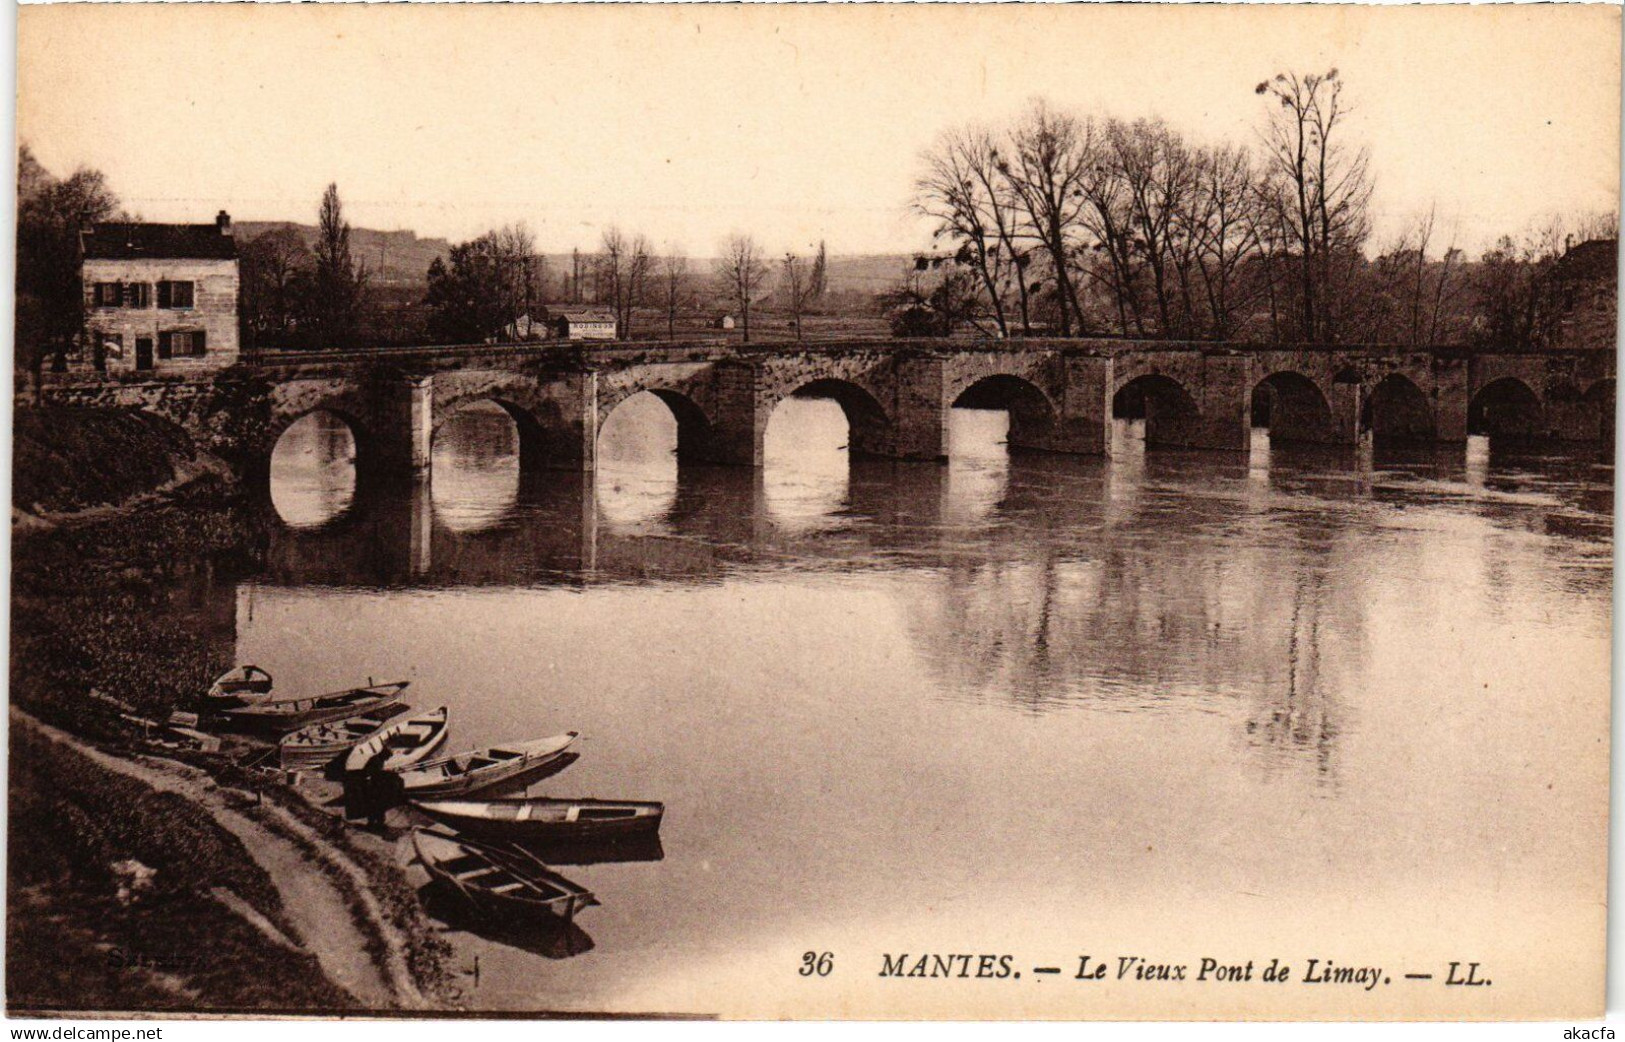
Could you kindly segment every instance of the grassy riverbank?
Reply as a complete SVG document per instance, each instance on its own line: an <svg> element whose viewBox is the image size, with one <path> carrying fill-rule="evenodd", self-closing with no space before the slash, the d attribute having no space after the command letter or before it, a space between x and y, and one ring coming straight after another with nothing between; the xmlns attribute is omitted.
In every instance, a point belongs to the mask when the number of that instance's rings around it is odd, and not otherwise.
<svg viewBox="0 0 1625 1042"><path fill-rule="evenodd" d="M194 480L176 482L189 453L168 447L167 434L81 417L17 443L18 474L28 472L37 494L62 451L36 457L42 440L59 446L82 420L94 441L111 431L133 439L136 480L106 484L96 467L78 467L69 481L30 503L103 508L65 523L14 525L11 703L65 739L52 741L13 720L10 751L7 1002L10 1010L204 1010L393 1008L421 1003L443 980L444 942L428 927L402 868L376 850L365 849L295 792L272 789L260 806L247 793L266 784L227 761L187 755L188 767L140 755L156 753L130 715L164 720L173 708L187 708L235 656L235 585L223 576L253 574L265 539L237 490L204 468ZM150 870L150 889L134 898L126 876ZM329 914L312 917L311 907L323 901Z"/></svg>
<svg viewBox="0 0 1625 1042"><path fill-rule="evenodd" d="M252 920L232 908L240 900L284 935L294 935L275 884L238 841L195 805L175 793L156 792L20 727L12 731L7 943L7 1002L12 1011L181 1009L230 1010L355 1007L354 999L326 979L313 956L272 943ZM131 889L132 862L152 871L149 884Z"/></svg>

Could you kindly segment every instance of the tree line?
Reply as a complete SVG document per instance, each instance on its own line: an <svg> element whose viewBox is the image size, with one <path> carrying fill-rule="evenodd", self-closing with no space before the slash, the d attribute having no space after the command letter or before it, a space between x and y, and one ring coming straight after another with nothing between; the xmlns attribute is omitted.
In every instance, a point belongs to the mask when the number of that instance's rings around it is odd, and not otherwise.
<svg viewBox="0 0 1625 1042"><path fill-rule="evenodd" d="M1194 143L1163 121L1073 113L1039 99L1002 126L966 125L948 129L922 154L913 207L932 221L936 252L923 256L888 300L899 333L946 335L965 325L998 336L1103 334L1169 339L1404 343L1492 341L1519 333L1522 343L1541 333L1542 276L1566 246L1543 230L1518 243L1506 237L1471 267L1430 210L1388 243L1372 243L1373 188L1369 149L1351 139L1345 82L1334 69L1316 74L1281 73L1256 85L1263 108L1254 143ZM1573 230L1614 238L1612 216Z"/></svg>

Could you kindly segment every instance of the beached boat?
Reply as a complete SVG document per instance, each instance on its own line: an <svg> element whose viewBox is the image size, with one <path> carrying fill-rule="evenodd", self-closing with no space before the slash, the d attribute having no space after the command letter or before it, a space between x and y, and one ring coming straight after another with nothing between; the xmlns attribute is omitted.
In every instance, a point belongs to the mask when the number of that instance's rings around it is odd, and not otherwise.
<svg viewBox="0 0 1625 1042"><path fill-rule="evenodd" d="M279 743L280 762L284 771L324 766L345 753L358 743L369 739L388 729L392 720L409 711L410 707L397 701L383 703L364 713L336 721L312 724L283 736Z"/></svg>
<svg viewBox="0 0 1625 1042"><path fill-rule="evenodd" d="M413 830L412 840L415 852L432 879L455 890L479 911L507 915L517 912L542 913L570 920L581 910L599 903L592 893L555 872L533 856L518 849L504 850L424 830Z"/></svg>
<svg viewBox="0 0 1625 1042"><path fill-rule="evenodd" d="M270 699L274 680L268 672L254 665L244 665L232 669L215 680L205 694L205 702L235 706Z"/></svg>
<svg viewBox="0 0 1625 1042"><path fill-rule="evenodd" d="M222 710L219 716L231 726L251 730L281 733L299 729L314 724L362 715L382 705L395 701L409 684L405 681L381 685L374 685L303 698L273 700Z"/></svg>
<svg viewBox="0 0 1625 1042"><path fill-rule="evenodd" d="M580 735L572 730L563 734L522 743L497 746L481 751L467 752L427 762L401 772L408 798L466 794L545 766L561 758Z"/></svg>
<svg viewBox="0 0 1625 1042"><path fill-rule="evenodd" d="M389 749L391 754L384 764L386 770L401 770L421 761L444 741L448 733L449 710L444 706L432 711L418 714L394 722L365 738L349 750L344 766L346 771L359 771L380 752Z"/></svg>
<svg viewBox="0 0 1625 1042"><path fill-rule="evenodd" d="M588 841L652 833L659 829L664 808L660 802L534 798L522 799L417 801L416 808L463 833L477 836L528 841L577 839Z"/></svg>

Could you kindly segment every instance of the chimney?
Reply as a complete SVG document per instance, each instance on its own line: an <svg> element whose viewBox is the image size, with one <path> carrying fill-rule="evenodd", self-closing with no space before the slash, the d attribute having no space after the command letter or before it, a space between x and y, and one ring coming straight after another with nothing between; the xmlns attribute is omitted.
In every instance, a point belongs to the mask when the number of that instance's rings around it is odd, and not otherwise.
<svg viewBox="0 0 1625 1042"><path fill-rule="evenodd" d="M216 219L216 224L219 231L222 236L233 236L232 222L229 213L223 209L218 212Z"/></svg>

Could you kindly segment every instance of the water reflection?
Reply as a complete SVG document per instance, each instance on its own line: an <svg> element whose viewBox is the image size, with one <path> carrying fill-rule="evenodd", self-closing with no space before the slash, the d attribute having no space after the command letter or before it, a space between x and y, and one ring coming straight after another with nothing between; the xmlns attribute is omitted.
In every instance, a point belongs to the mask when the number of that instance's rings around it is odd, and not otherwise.
<svg viewBox="0 0 1625 1042"><path fill-rule="evenodd" d="M953 408L949 416L948 509L944 517L952 524L971 524L990 517L1004 499L1009 486L1010 460L1008 448L1009 417L1006 411Z"/></svg>
<svg viewBox="0 0 1625 1042"><path fill-rule="evenodd" d="M271 502L284 522L302 528L320 526L338 517L353 505L356 490L355 441L349 428L339 416L318 410L297 420L282 434L273 451L270 464Z"/></svg>
<svg viewBox="0 0 1625 1042"><path fill-rule="evenodd" d="M480 402L462 408L446 420L435 434L432 455L432 502L441 523L456 531L480 530L501 522L517 505L520 488L519 434L513 421L501 407L491 402Z"/></svg>
<svg viewBox="0 0 1625 1042"><path fill-rule="evenodd" d="M1451 449L1273 447L1252 455L1136 450L1101 459L1006 453L999 415L955 410L949 466L847 460L834 403L791 402L765 468L676 468L667 438L648 463L667 468L656 507L599 477L550 473L490 529L457 528L426 494L381 497L320 530L267 523L259 568L236 599L236 658L261 663L296 690L352 675L405 673L424 698L452 704L457 747L577 728L590 737L580 761L546 782L549 793L661 798L669 809L655 863L573 852L571 878L607 896L591 919L593 958L553 960L572 946L482 933L482 1007L673 1010L725 991L742 961L763 962L815 923L843 938L871 935L877 908L920 945L939 940L942 920L998 944L1003 922L1027 939L1036 907L1069 939L1103 929L1128 939L1154 914L1255 922L1261 900L1285 923L1313 923L1328 891L1415 901L1455 924L1479 917L1505 926L1506 892L1484 876L1489 843L1496 873L1577 887L1576 836L1601 823L1550 813L1550 783L1576 791L1606 775L1595 741L1608 709L1612 468L1587 459ZM1313 947L1311 928L1286 940Z"/></svg>
<svg viewBox="0 0 1625 1042"><path fill-rule="evenodd" d="M652 393L642 392L628 398L614 409L599 432L598 452L597 495L602 518L608 523L653 534L661 529L660 523L674 506L678 487L677 423L669 408Z"/></svg>
<svg viewBox="0 0 1625 1042"><path fill-rule="evenodd" d="M764 488L766 509L773 520L788 532L807 532L838 527L847 522L844 512L850 490L849 426L841 406L833 400L791 397L778 404L769 420L765 435L764 458Z"/></svg>

